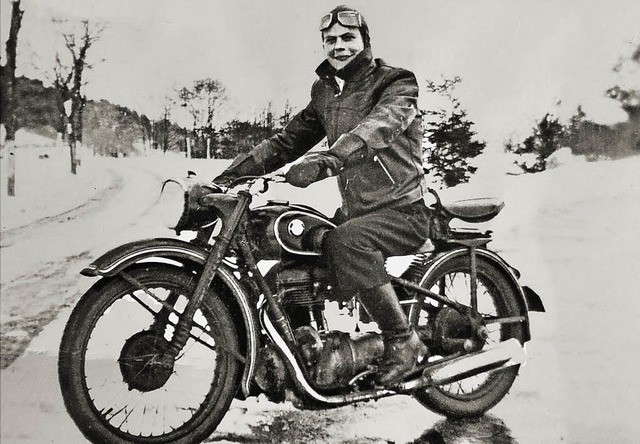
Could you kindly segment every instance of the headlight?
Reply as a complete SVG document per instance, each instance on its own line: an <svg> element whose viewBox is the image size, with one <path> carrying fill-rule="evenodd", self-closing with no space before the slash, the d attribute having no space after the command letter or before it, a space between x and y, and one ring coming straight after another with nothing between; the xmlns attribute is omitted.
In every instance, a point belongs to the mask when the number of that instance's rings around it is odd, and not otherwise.
<svg viewBox="0 0 640 444"><path fill-rule="evenodd" d="M174 180L168 180L164 182L158 204L158 213L161 221L164 226L170 229L175 229L179 222L184 211L185 201L185 191L180 183Z"/></svg>
<svg viewBox="0 0 640 444"><path fill-rule="evenodd" d="M191 177L183 179L169 179L164 182L159 204L160 216L163 224L169 228L175 230L179 235L181 231L197 231L202 228L215 222L218 218L217 214L209 207L205 207L200 204L200 198L205 195L221 191L216 187L209 183L202 183Z"/></svg>

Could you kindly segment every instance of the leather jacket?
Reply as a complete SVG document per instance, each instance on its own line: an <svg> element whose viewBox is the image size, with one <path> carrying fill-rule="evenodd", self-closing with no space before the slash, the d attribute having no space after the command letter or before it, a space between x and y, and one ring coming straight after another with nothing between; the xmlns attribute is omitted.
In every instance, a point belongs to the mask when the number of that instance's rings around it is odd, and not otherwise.
<svg viewBox="0 0 640 444"><path fill-rule="evenodd" d="M255 162L266 171L272 171L300 157L322 140L326 136L330 148L341 135L347 135L356 145L366 143L367 154L359 163L341 171L337 178L343 202L341 210L348 219L383 208L401 207L423 199L426 194L426 185L422 163L422 139L421 122L417 105L418 87L414 74L407 70L389 66L379 59L373 59L370 49L366 49L359 54L343 70L336 72L326 60L315 70L319 77L313 85L311 91L311 100L305 109L298 113L280 133L264 141L253 149L250 154ZM336 76L344 81L342 88L336 80Z"/></svg>

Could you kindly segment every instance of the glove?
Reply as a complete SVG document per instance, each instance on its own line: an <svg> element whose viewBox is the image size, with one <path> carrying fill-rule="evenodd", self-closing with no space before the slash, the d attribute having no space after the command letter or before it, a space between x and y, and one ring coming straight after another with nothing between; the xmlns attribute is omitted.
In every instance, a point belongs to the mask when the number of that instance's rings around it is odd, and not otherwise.
<svg viewBox="0 0 640 444"><path fill-rule="evenodd" d="M341 169L342 163L339 158L327 152L313 153L306 156L298 163L292 165L285 176L287 182L296 187L305 188L315 182L334 175Z"/></svg>
<svg viewBox="0 0 640 444"><path fill-rule="evenodd" d="M237 157L229 167L218 176L211 181L217 185L224 188L228 188L235 179L244 176L250 176L263 174L264 170L255 160L251 154L242 154Z"/></svg>
<svg viewBox="0 0 640 444"><path fill-rule="evenodd" d="M305 188L315 182L338 174L344 168L349 168L360 163L367 158L367 150L366 143L359 137L353 134L345 133L338 138L331 148L325 152L312 153L304 157L300 162L293 165L291 167L285 176L287 182L296 187Z"/></svg>
<svg viewBox="0 0 640 444"><path fill-rule="evenodd" d="M228 176L224 175L220 175L213 179L212 182L213 184L221 188L229 188L229 187L235 178L233 177Z"/></svg>

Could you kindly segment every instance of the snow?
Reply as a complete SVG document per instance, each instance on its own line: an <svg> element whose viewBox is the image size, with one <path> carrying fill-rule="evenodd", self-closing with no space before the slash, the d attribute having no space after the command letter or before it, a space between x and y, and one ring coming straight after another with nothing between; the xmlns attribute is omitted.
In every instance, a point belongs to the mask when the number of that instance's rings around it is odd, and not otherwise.
<svg viewBox="0 0 640 444"><path fill-rule="evenodd" d="M632 442L639 434L634 413L639 410L637 373L640 369L632 351L640 349L640 338L637 278L640 265L640 178L640 157L612 161L559 163L555 169L533 175L511 175L511 161L501 154L479 160L479 170L470 183L440 192L445 200L491 196L503 199L507 204L499 216L482 227L495 231L491 247L523 273L522 280L542 296L548 313L532 315L533 340L528 345L530 359L508 397L491 412L506 423L519 442ZM1 218L3 232L61 214L114 189L120 166L152 172L159 177L183 175L190 168L203 178L213 178L229 161L188 160L175 155L120 159L94 158L84 151L77 177L68 173L68 150L24 133L18 136L16 197L6 197L6 150L2 160ZM64 313L37 338L23 358L3 372L3 381L44 381L54 395L43 402L39 393L8 395L2 399L15 409L11 417L37 418L43 425L21 432L28 437L19 442L39 442L37 436L52 442L73 442L68 440L55 440L52 436L77 436L60 429L70 421L56 400L59 396L53 370L58 337L69 312ZM361 405L342 408L339 415L348 415L349 427L340 422L327 429L331 435L353 440L354 427L374 442L377 436L395 442L412 442L439 420L406 397L384 399L371 408ZM221 438L250 434L252 424L267 423L271 417L293 411L290 405L277 406L261 399L235 403L215 435ZM272 187L270 197L314 204L328 214L337 206L338 192L326 181L301 190L282 185ZM391 419L404 422L403 427L389 427ZM60 252L61 258L75 254L72 250ZM22 275L30 272L26 262L23 266Z"/></svg>
<svg viewBox="0 0 640 444"><path fill-rule="evenodd" d="M16 136L15 163L15 196L7 196L8 148L2 150L0 191L1 225L3 231L31 224L41 219L63 214L80 206L89 201L96 200L116 182L116 178L111 167L119 160L93 156L89 149L79 149L78 156L81 162L76 175L71 174L69 146L19 129ZM154 156L153 158L133 159L129 163L146 165L150 170L164 171L169 175L185 174L188 166L185 158L169 154L168 156Z"/></svg>
<svg viewBox="0 0 640 444"><path fill-rule="evenodd" d="M65 148L47 147L23 147L16 150L15 196L11 197L7 196L6 166L3 158L3 173L0 187L1 223L3 230L24 226L50 216L65 213L97 197L107 189L113 179L110 173L101 167L101 163L87 156L83 156L84 161L75 176L70 173L70 162L68 152L65 156L60 153Z"/></svg>

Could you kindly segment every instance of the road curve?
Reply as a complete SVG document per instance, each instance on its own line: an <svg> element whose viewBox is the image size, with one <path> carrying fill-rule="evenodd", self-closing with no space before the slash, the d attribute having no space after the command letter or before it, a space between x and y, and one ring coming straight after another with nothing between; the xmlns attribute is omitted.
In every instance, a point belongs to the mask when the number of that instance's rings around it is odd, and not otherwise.
<svg viewBox="0 0 640 444"><path fill-rule="evenodd" d="M0 260L2 264L0 275L0 308L2 368L6 368L18 357L29 343L58 313L62 307L70 305L91 282L77 274L92 258L117 245L118 239L127 234L154 205L160 189L161 179L157 174L119 161L108 166L113 182L102 192L76 208L41 219L31 224L4 231L0 248Z"/></svg>

